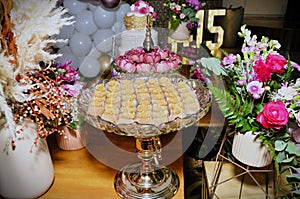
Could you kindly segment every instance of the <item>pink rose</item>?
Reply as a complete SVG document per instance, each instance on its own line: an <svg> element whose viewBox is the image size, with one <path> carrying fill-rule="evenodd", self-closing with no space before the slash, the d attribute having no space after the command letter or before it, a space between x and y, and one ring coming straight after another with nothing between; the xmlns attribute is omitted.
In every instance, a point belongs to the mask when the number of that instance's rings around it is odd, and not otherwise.
<svg viewBox="0 0 300 199"><path fill-rule="evenodd" d="M142 14L147 14L148 13L148 9L144 7L143 7L139 9L139 13Z"/></svg>
<svg viewBox="0 0 300 199"><path fill-rule="evenodd" d="M140 62L140 55L138 54L133 54L130 56L128 56L128 60L129 59L134 62Z"/></svg>
<svg viewBox="0 0 300 199"><path fill-rule="evenodd" d="M150 63L148 64L152 63L156 63L160 61L161 59L160 54L156 52L152 52L150 53L146 53L143 58L144 58L145 63Z"/></svg>
<svg viewBox="0 0 300 199"><path fill-rule="evenodd" d="M150 73L151 71L152 66L149 64L141 63L143 64L137 64L136 69L138 73L142 73L140 72L146 73Z"/></svg>
<svg viewBox="0 0 300 199"><path fill-rule="evenodd" d="M159 53L161 57L161 59L165 59L169 57L169 53L168 50L159 50Z"/></svg>
<svg viewBox="0 0 300 199"><path fill-rule="evenodd" d="M120 56L116 58L115 63L119 66L120 66L120 62L124 59L125 59L125 56Z"/></svg>
<svg viewBox="0 0 300 199"><path fill-rule="evenodd" d="M120 68L125 71L134 72L136 69L136 65L128 60L129 59L123 59L125 60L121 60L117 62L117 63L119 67Z"/></svg>
<svg viewBox="0 0 300 199"><path fill-rule="evenodd" d="M282 74L284 71L284 69L287 63L287 61L282 55L276 54L269 54L266 59L266 65L267 65L269 69L270 67L271 72L279 74Z"/></svg>
<svg viewBox="0 0 300 199"><path fill-rule="evenodd" d="M158 13L154 12L152 14L153 19L155 20L157 18L157 14Z"/></svg>
<svg viewBox="0 0 300 199"><path fill-rule="evenodd" d="M153 55L154 59L154 63L160 62L161 58L160 53L158 52L154 52Z"/></svg>
<svg viewBox="0 0 300 199"><path fill-rule="evenodd" d="M289 115L284 103L281 101L274 102L272 101L266 104L265 104L263 109L262 112L260 112L256 119L264 128L268 129L273 128L277 130L279 130L288 123Z"/></svg>
<svg viewBox="0 0 300 199"><path fill-rule="evenodd" d="M153 54L147 53L142 57L144 58L144 62L150 64L150 63L154 63L154 59L152 55Z"/></svg>
<svg viewBox="0 0 300 199"><path fill-rule="evenodd" d="M169 56L171 61L178 63L177 64L177 65L181 63L180 56L174 53L171 53Z"/></svg>
<svg viewBox="0 0 300 199"><path fill-rule="evenodd" d="M168 71L170 69L169 66L168 62L167 61L163 61L161 62L156 64L154 67L155 72L159 73Z"/></svg>

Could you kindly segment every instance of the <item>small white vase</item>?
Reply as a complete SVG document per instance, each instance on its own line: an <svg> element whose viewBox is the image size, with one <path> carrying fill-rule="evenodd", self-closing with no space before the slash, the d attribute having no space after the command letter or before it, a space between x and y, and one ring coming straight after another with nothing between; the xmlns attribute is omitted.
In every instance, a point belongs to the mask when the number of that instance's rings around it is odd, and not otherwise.
<svg viewBox="0 0 300 199"><path fill-rule="evenodd" d="M170 36L172 39L179 40L188 40L190 36L190 32L186 26L187 24L187 22L181 22L174 32L172 32Z"/></svg>
<svg viewBox="0 0 300 199"><path fill-rule="evenodd" d="M49 151L47 143L45 139L39 139L35 140L37 135L35 123L25 121L21 124L16 126L16 130L23 128L22 132L16 134L15 144L16 146L14 150L12 149L11 142L9 138L9 132L7 126L3 127L0 132L0 196L7 198L37 198L47 191L51 187L54 177L54 172L52 160ZM32 144L36 141L36 145Z"/></svg>
<svg viewBox="0 0 300 199"><path fill-rule="evenodd" d="M77 150L85 147L83 140L81 138L79 130L80 126L76 127L79 129L75 130L71 129L66 126L63 126L62 131L63 129L63 133L62 135L56 134L56 137L57 143L60 149L65 150Z"/></svg>
<svg viewBox="0 0 300 199"><path fill-rule="evenodd" d="M247 165L255 167L264 167L268 165L272 162L272 158L271 151L267 151L267 146L263 144L261 140L258 139L256 135L253 135L250 131L243 134L239 133L235 134L233 141L232 150L232 152L233 156L241 162Z"/></svg>

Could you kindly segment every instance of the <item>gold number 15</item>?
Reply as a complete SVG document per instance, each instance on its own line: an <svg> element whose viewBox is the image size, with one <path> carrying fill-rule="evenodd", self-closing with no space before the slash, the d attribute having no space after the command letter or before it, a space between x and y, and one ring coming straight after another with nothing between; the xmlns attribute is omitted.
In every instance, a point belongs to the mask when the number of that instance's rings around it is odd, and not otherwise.
<svg viewBox="0 0 300 199"><path fill-rule="evenodd" d="M214 17L217 16L225 16L226 12L226 10L224 9L209 9L208 11L207 9L208 14L206 26L207 29L210 33L215 34L217 35L216 39L216 43L213 42L208 40L209 41L205 41L205 45L209 48L212 54L215 54L213 53L216 49L220 48L223 43L224 31L222 27L220 26L214 26ZM204 10L200 10L196 13L196 17L200 20L198 22L200 26L199 27L197 30L197 34L196 41L197 46L199 47L202 42L203 38L204 18L205 13Z"/></svg>

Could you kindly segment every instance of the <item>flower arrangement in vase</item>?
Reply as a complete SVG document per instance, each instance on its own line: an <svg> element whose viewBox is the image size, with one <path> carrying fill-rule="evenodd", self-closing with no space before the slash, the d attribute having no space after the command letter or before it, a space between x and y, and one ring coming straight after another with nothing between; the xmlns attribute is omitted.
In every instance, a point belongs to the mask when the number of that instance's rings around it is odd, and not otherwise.
<svg viewBox="0 0 300 199"><path fill-rule="evenodd" d="M198 10L202 9L205 7L205 3L200 1L201 0L167 0L167 2L163 5L168 8L169 8L171 12L170 27L172 30L176 30L177 27L183 22L187 22L187 25L186 25L189 30L192 30L199 27L198 20L198 18L196 18L196 14Z"/></svg>
<svg viewBox="0 0 300 199"><path fill-rule="evenodd" d="M61 55L53 52L51 46L58 42L63 42L63 40L57 40L51 37L58 34L62 26L67 25L71 25L73 17L64 17L67 11L61 7L57 7L55 0L39 1L39 3L33 0L0 0L0 12L3 14L1 19L0 78L0 164L1 186L0 195L5 198L37 198L51 187L54 176L54 171L51 157L45 137L57 131L57 126L64 124L70 124L72 121L72 99L67 90L63 86L63 82L59 79L58 68L53 65L53 61Z"/></svg>
<svg viewBox="0 0 300 199"><path fill-rule="evenodd" d="M0 69L1 73L0 78L0 99L1 105L0 114L1 122L9 124L8 125L11 136L12 145L14 148L15 125L25 119L28 119L36 123L38 133L37 138L44 138L55 131L56 126L64 123L68 124L72 121L65 116L70 116L72 103L71 97L63 86L63 81L59 79L59 69L51 63L61 55L52 52L50 47L57 42L61 42L64 40L57 40L50 37L59 33L60 28L64 25L69 25L73 23L73 17L65 18L62 16L67 12L62 8L56 8L56 1L51 1L47 3L43 1L47 5L40 9L35 6L36 2L32 0L25 1L13 1L1 1L7 13L2 31L3 36L2 39L3 46L0 54L1 65ZM11 6L10 10L7 6Z"/></svg>
<svg viewBox="0 0 300 199"><path fill-rule="evenodd" d="M296 63L278 53L280 46L278 41L263 37L258 42L256 34L252 36L250 31L243 25L238 35L245 39L241 50L241 54L227 54L221 61L220 68L225 86L225 90L208 84L209 89L211 90L224 116L228 122L228 128L232 131L244 134L249 132L257 136L272 154L278 179L280 175L284 173L286 177L286 181L289 188L286 197L299 197L300 193L299 189L300 171L299 163L300 153L299 137L300 117L299 107L300 101L300 78L296 78L295 74L299 73L300 66ZM285 189L285 186L278 187Z"/></svg>
<svg viewBox="0 0 300 199"><path fill-rule="evenodd" d="M84 147L84 143L81 139L80 130L81 118L78 112L77 98L80 92L80 91L84 84L83 79L75 68L71 66L71 61L63 64L57 64L53 65L57 68L57 76L56 80L61 84L66 92L65 95L71 99L71 103L69 107L70 109L69 113L67 116L68 122L64 123L64 126L59 125L58 132L56 136L58 145L60 149L67 150L75 150L80 149Z"/></svg>

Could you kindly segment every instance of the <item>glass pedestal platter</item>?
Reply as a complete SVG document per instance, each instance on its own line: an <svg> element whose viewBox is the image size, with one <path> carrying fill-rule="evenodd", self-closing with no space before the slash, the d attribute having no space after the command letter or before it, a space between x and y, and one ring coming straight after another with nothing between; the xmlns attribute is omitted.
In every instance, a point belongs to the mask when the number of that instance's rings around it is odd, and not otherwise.
<svg viewBox="0 0 300 199"><path fill-rule="evenodd" d="M109 132L124 136L131 136L135 137L138 153L137 155L140 161L125 166L115 175L114 186L116 191L121 198L129 198L136 199L147 198L151 199L158 198L172 198L178 191L180 182L176 172L170 168L161 164L161 151L162 147L159 136L165 134L179 130L193 125L207 113L211 104L211 95L208 89L202 85L201 81L195 80L189 80L177 73L171 74L153 74L149 75L123 74L112 79L96 80L83 88L78 98L80 113L88 123L97 128ZM117 81L121 86L125 79L132 82L140 79L147 82L151 79L158 79L162 77L168 78L174 85L180 82L185 82L196 96L196 100L198 104L196 109L192 113L182 115L182 117L177 117L167 121L159 121L147 123L140 123L135 120L124 122L119 122L116 120L109 120L102 115L96 114L97 110L93 101L97 85L103 85L107 90L107 85L112 81ZM134 87L135 94L139 91L139 87Z"/></svg>

